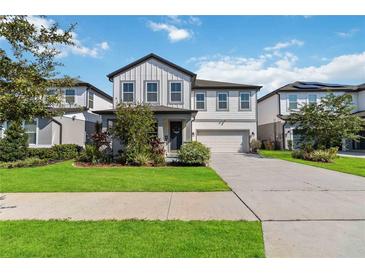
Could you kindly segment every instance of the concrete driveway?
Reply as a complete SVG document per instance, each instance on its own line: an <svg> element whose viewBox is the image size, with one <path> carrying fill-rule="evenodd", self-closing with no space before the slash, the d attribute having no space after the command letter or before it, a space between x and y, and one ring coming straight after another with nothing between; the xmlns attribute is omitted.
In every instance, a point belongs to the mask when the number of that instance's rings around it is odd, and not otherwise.
<svg viewBox="0 0 365 274"><path fill-rule="evenodd" d="M234 154L213 154L211 165L230 186L251 211L263 222L266 256L271 257L365 257L365 178L275 159L265 159L254 155Z"/></svg>

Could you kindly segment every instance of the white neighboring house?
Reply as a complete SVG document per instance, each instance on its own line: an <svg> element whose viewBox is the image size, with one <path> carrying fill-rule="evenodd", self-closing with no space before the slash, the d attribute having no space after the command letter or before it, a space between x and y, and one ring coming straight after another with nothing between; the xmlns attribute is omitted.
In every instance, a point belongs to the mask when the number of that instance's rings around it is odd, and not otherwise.
<svg viewBox="0 0 365 274"><path fill-rule="evenodd" d="M56 144L76 144L82 146L89 142L91 134L95 131L95 122L101 122L101 116L92 112L94 110L112 108L112 97L103 91L88 83L77 80L75 86L62 89L63 95L63 101L57 109L62 111L63 115L50 118L37 118L29 122L24 122L24 127L29 137L29 147L49 147ZM7 122L4 122L0 129L0 138L4 137L4 132L7 126Z"/></svg>
<svg viewBox="0 0 365 274"><path fill-rule="evenodd" d="M300 146L300 135L296 133L294 126L286 123L286 117L290 114L292 110L297 110L301 105L311 103L316 103L320 102L321 98L331 93L335 95L340 95L347 93L352 95L354 107L355 107L354 114L359 116L365 118L365 84L357 86L355 85L348 85L330 84L315 82L305 82L297 81L277 89L262 97L258 101L258 139L263 141L268 140L278 142L281 148L288 148L288 140L292 140L294 149ZM343 147L344 150L349 149L365 149L365 141L347 143ZM365 130L359 133L365 137Z"/></svg>
<svg viewBox="0 0 365 274"><path fill-rule="evenodd" d="M93 112L102 115L104 129L110 128L115 118L115 108L120 103L134 103L138 102L150 105L156 117L157 122L156 129L157 136L163 141L168 154L175 153L181 146L185 142L196 140L205 144L214 152L249 152L249 143L251 138L256 138L257 130L257 94L261 86L239 84L197 79L197 75L155 54L151 53L111 73L107 76L113 84L113 109L98 110ZM113 141L113 149L116 154L120 146L117 141Z"/></svg>

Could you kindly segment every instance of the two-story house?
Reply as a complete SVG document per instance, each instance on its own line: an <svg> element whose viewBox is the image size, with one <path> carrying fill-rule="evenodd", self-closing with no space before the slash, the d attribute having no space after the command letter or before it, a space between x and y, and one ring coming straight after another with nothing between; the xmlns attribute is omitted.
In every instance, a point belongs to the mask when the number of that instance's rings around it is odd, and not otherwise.
<svg viewBox="0 0 365 274"><path fill-rule="evenodd" d="M249 143L251 138L256 138L257 130L257 110L256 106L257 94L261 86L239 84L204 80L198 80L196 74L154 54L149 54L111 73L107 76L113 84L113 109L98 110L93 112L102 115L104 130L111 126L115 117L115 109L119 103L142 103L150 105L155 115L157 122L157 135L164 144L168 154L176 152L184 142L196 140L206 144L214 152L245 152L249 150ZM115 153L121 146L115 140L112 147Z"/></svg>
<svg viewBox="0 0 365 274"><path fill-rule="evenodd" d="M28 136L28 140L30 147L49 147L56 144L75 144L83 146L88 142L92 134L95 130L95 126L96 122L101 122L101 116L92 112L94 110L112 108L112 97L103 91L88 83L77 80L75 86L62 89L62 103L54 110L60 110L63 114L50 118L37 118L32 121L24 121L24 127ZM3 138L8 122L4 122L0 129L0 138ZM50 93L55 92L54 90L49 90Z"/></svg>
<svg viewBox="0 0 365 274"><path fill-rule="evenodd" d="M321 98L331 93L335 95L340 95L347 93L352 95L354 107L354 114L365 118L365 86L330 84L315 82L301 82L297 82L291 83L269 93L258 100L258 139L263 141L267 140L279 143L281 148L288 148L288 140L292 140L294 149L300 146L301 136L295 131L295 125L286 124L286 118L291 112L299 109L301 105L321 102ZM360 142L354 142L350 144L346 144L342 149L365 149L365 143L362 139ZM359 133L365 136L365 132Z"/></svg>

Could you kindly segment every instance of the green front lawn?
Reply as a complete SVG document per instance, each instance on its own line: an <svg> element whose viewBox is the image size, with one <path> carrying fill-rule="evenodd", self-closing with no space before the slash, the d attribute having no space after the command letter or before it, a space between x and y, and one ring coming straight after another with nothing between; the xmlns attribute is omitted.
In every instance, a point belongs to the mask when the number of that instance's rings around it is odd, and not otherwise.
<svg viewBox="0 0 365 274"><path fill-rule="evenodd" d="M33 257L65 257L69 258L90 257L143 257L170 257L174 258L187 257L191 258L198 257L213 257L217 258L228 257L264 257L264 247L261 226L260 222L230 221L144 221L128 220L130 221L0 221L0 257L28 258Z"/></svg>
<svg viewBox="0 0 365 274"><path fill-rule="evenodd" d="M360 176L365 176L365 159L352 157L339 157L332 163L321 163L292 158L290 151L282 151L264 150L260 150L258 153L264 157L275 158L289 161L308 165L327 169Z"/></svg>
<svg viewBox="0 0 365 274"><path fill-rule="evenodd" d="M40 167L5 169L0 169L0 192L108 192L121 192L128 191L133 192L149 191L153 192L164 191L221 191L230 190L226 184L211 168L203 167L132 167L89 168L74 167L71 161L64 162Z"/></svg>

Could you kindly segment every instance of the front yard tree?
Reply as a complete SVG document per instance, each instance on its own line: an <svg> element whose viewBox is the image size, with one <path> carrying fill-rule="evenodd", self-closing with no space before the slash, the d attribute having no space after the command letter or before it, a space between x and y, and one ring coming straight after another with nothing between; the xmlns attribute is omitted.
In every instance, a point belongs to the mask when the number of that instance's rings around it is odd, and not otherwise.
<svg viewBox="0 0 365 274"><path fill-rule="evenodd" d="M332 93L322 98L320 103L316 104L305 104L297 111L290 114L288 118L288 123L295 125L298 132L303 138L304 143L313 144L314 148L322 147L327 148L338 146L340 145L343 139L353 140L358 141L360 137L358 134L364 127L364 121L359 117L352 114L354 107L352 103L352 95L347 94L336 96Z"/></svg>
<svg viewBox="0 0 365 274"><path fill-rule="evenodd" d="M18 121L31 120L38 116L45 117L52 115L49 106L55 105L59 103L60 97L57 92L52 95L47 94L50 88L58 88L71 85L72 80L66 77L61 79L55 80L57 74L55 68L61 64L55 61L55 57L60 53L59 48L66 45L73 45L72 36L73 25L62 31L56 23L50 26L39 26L32 23L29 17L25 16L0 16L0 37L5 40L1 43L6 43L6 49L0 48L0 122L7 121Z"/></svg>
<svg viewBox="0 0 365 274"><path fill-rule="evenodd" d="M148 105L138 104L118 104L116 111L116 119L113 126L112 134L120 140L123 144L122 155L124 159L127 163L135 163L138 157L147 156L150 152L150 142L153 136L152 135L155 129L155 125L156 121L153 113L151 109Z"/></svg>

